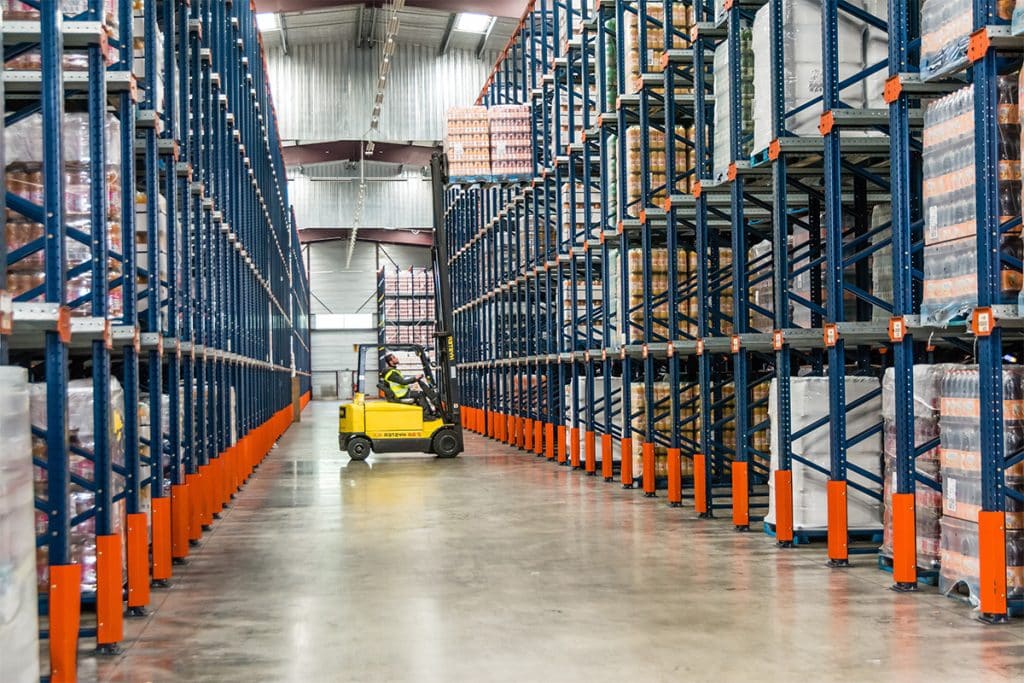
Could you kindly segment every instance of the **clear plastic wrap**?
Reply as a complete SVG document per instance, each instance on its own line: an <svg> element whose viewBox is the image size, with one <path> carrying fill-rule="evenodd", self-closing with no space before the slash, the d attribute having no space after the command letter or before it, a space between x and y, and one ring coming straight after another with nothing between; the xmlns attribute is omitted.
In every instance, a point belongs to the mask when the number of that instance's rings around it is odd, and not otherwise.
<svg viewBox="0 0 1024 683"><path fill-rule="evenodd" d="M449 174L452 178L491 175L489 125L487 107L477 106L470 107L454 107L448 110L446 120L445 150L449 161Z"/></svg>
<svg viewBox="0 0 1024 683"><path fill-rule="evenodd" d="M894 298L893 281L893 255L891 243L875 251L871 257L872 293L875 297L886 303L892 303ZM872 231L880 228L884 225L892 222L891 204L879 204L872 211L871 225ZM876 322L888 321L891 313L883 308L875 306L872 310L872 320ZM888 230L882 233L888 235Z"/></svg>
<svg viewBox="0 0 1024 683"><path fill-rule="evenodd" d="M490 143L491 173L501 176L531 176L533 169L533 144L531 132L531 107L527 105L498 105L488 109Z"/></svg>
<svg viewBox="0 0 1024 683"><path fill-rule="evenodd" d="M651 297L658 302L652 303L653 333L664 337L668 331L669 308L667 295L671 279L668 267L668 251L663 248L654 248L651 253ZM676 278L681 291L678 301L678 312L680 327L684 334L690 337L695 336L697 315L696 300L693 296L683 296L688 280L696 277L697 261L695 252L678 249ZM629 318L632 338L641 340L644 323L643 257L643 251L638 248L628 251L628 264ZM727 300L723 301L723 310L732 311L731 288Z"/></svg>
<svg viewBox="0 0 1024 683"><path fill-rule="evenodd" d="M921 76L923 80L933 80L968 66L967 52L971 34L975 29L973 15L973 0L923 0L920 11L921 41ZM996 0L996 23L1009 23L1013 15L1015 0Z"/></svg>
<svg viewBox="0 0 1024 683"><path fill-rule="evenodd" d="M577 389L579 393L581 410L577 418L580 430L585 429L586 410L594 410L595 425L604 425L609 418L619 431L622 427L621 411L608 416L604 402L604 378L599 376L594 379L595 402L590 407L586 403L586 378L582 377L577 379ZM564 389L564 398L566 409L566 429L571 428L573 421L572 386L569 382ZM611 377L613 401L615 404L620 400L623 383L621 377ZM621 462L621 439L613 437L612 446L612 456L613 462ZM597 449L597 459L601 458L600 441L598 436ZM581 459L584 453L581 446Z"/></svg>
<svg viewBox="0 0 1024 683"><path fill-rule="evenodd" d="M822 530L827 528L827 476L795 460L792 464L793 506L793 525L798 530ZM829 415L829 377L791 377L791 429L794 433ZM851 530L880 528L882 519L880 501L850 487L847 500L848 526ZM823 426L806 435L792 441L792 452L823 467L829 468L829 426ZM880 435L862 440L847 450L847 462L881 475L882 439ZM867 401L846 413L847 434L857 434L877 425L881 419L881 396ZM772 379L769 401L772 439L771 446L771 472L779 469L778 434L778 392L777 379ZM847 377L845 383L846 401L850 403L859 400L878 388L879 380L869 377ZM770 497L767 523L775 524L774 474L769 480ZM864 487L881 495L881 485L858 479Z"/></svg>
<svg viewBox="0 0 1024 683"><path fill-rule="evenodd" d="M753 245L748 252L748 260L749 268L753 273L752 280L758 280L749 286L749 295L750 303L768 311L774 313L774 269L772 265L772 243L766 240ZM762 312L751 309L750 314L750 324L752 329L761 332L770 332L774 330L774 319Z"/></svg>
<svg viewBox="0 0 1024 683"><path fill-rule="evenodd" d="M562 207L561 226L561 240L568 242L578 242L585 239L598 239L600 232L601 218L603 214L602 207L600 202L601 196L597 188L591 187L590 196L590 229L587 231L586 218L586 212L587 198L585 192L585 184L581 181L576 181L571 187L569 183L562 183L561 188ZM573 220L575 224L575 235L573 231Z"/></svg>
<svg viewBox="0 0 1024 683"><path fill-rule="evenodd" d="M783 76L785 111L790 112L823 94L821 0L784 0L782 4L783 24L782 46L785 65ZM752 38L754 60L754 111L759 113L754 119L753 151L757 153L766 149L773 138L771 119L773 96L771 84L771 45L770 6L766 5L755 14ZM842 82L864 70L869 58L866 41L870 40L865 24L845 12L840 12L838 31L839 59L839 77ZM796 136L820 137L818 128L822 107L821 102L787 118L785 129ZM841 96L844 103L851 108L864 108L869 103L864 79L843 89ZM854 1L853 5L863 9L865 3ZM876 57L877 49L871 48L870 59ZM881 98L872 93L872 101ZM871 38L871 44L877 43L877 38Z"/></svg>
<svg viewBox="0 0 1024 683"><path fill-rule="evenodd" d="M69 383L67 397L68 404L67 423L70 446L92 452L94 448L93 383L91 379L73 380ZM70 529L71 561L82 566L81 591L89 593L96 591L96 562L95 519L91 517ZM124 466L124 393L116 379L111 376L110 425L110 457L114 464ZM29 384L31 418L32 424L42 430L46 430L46 383ZM73 481L69 489L69 507L73 516L83 513L95 507L95 494ZM92 462L85 457L69 454L69 468L72 475L92 482L94 474ZM46 548L37 549L38 583L41 589L45 588L48 578ZM47 469L36 466L34 475L37 498L45 499L47 494ZM113 503L113 532L123 536L124 522L124 500ZM33 458L45 461L47 456L45 439L32 436ZM47 517L44 513L36 512L36 535L45 535L47 531Z"/></svg>
<svg viewBox="0 0 1024 683"><path fill-rule="evenodd" d="M713 167L713 175L718 180L724 180L727 176L729 167L733 160L731 151L732 133L730 122L731 91L729 49L729 42L725 41L714 50L714 82L715 104ZM740 54L741 90L739 99L741 136L739 160L746 160L750 156L753 131L753 54L750 28L744 27L740 31Z"/></svg>
<svg viewBox="0 0 1024 683"><path fill-rule="evenodd" d="M919 445L939 437L939 406L942 381L946 374L958 366L940 365L915 365L913 369L914 443ZM883 541L880 553L886 557L892 558L893 527L891 500L896 486L895 459L896 455L895 398L894 394L895 376L894 368L888 368L883 377L882 407L885 466L883 484ZM915 516L918 566L932 570L939 565L940 545L940 522L942 515L942 493L919 482L915 485ZM939 448L935 447L915 459L917 472L941 483Z"/></svg>
<svg viewBox="0 0 1024 683"><path fill-rule="evenodd" d="M1012 32L1016 35L1020 35L1024 34L1024 0L1016 0L1012 15Z"/></svg>
<svg viewBox="0 0 1024 683"><path fill-rule="evenodd" d="M635 12L627 11L623 13L624 61L626 72L626 90L630 93L639 92L640 62L640 51L639 18ZM661 59L665 49L665 36L664 29L649 22L646 29L647 73L658 73L662 72ZM672 22L675 30L672 35L672 49L682 49L689 47L689 36L693 21L692 7L677 3L673 5ZM648 2L647 11L650 18L663 25L664 9L660 3ZM693 90L683 79L676 78L676 94L685 94ZM655 88L655 92L659 92L664 88Z"/></svg>
<svg viewBox="0 0 1024 683"><path fill-rule="evenodd" d="M646 391L643 384L633 383L630 387L632 418L631 422L633 451L632 456L634 478L643 477L642 443L646 440L647 424L647 410ZM671 391L670 385L665 382L654 382L652 387L655 406L655 416L654 431L666 440L670 437L672 426L670 401ZM700 396L696 389L688 390L680 391L681 416L682 426L680 436L686 439L699 440L700 420L699 415L694 422L686 423L686 419L692 417L694 412L694 402ZM654 445L655 467L655 477L660 478L667 477L667 446L657 441ZM685 477L693 476L692 458L681 457L681 475Z"/></svg>
<svg viewBox="0 0 1024 683"><path fill-rule="evenodd" d="M2 366L0 370L0 384L5 388L0 394L0 680L10 683L34 683L39 680L38 607L35 565L34 500L32 465L32 442L30 430L27 371L21 368Z"/></svg>
<svg viewBox="0 0 1024 683"><path fill-rule="evenodd" d="M64 116L64 194L65 224L87 235L91 232L91 186L88 114L69 113ZM4 130L7 162L5 179L7 191L37 205L42 205L43 170L41 161L42 117L37 113ZM120 123L111 113L105 118L108 249L121 253L121 225ZM12 263L7 268L6 290L17 296L42 287L45 282L44 269L44 253L41 249ZM8 208L6 215L5 234L9 253L43 237L43 226ZM93 309L86 298L92 287L91 272L87 271L68 278L66 302L74 305L73 315L90 315ZM69 236L65 242L67 269L87 263L91 257L91 246ZM108 317L121 317L123 309L121 288L110 290L108 297ZM113 281L121 272L121 263L112 257L108 262L108 278ZM34 299L41 299L41 291Z"/></svg>
<svg viewBox="0 0 1024 683"><path fill-rule="evenodd" d="M982 456L980 426L979 372L977 366L959 366L944 375L941 390L940 413L941 463L943 475L943 514L974 523L981 506L981 462ZM1024 365L1004 365L1003 370L1003 435L1004 453L1013 454L1024 448ZM1006 497L1006 525L1008 529L1024 529L1024 504L1014 498ZM1024 462L1004 469L1004 481L1007 489L1024 494Z"/></svg>
<svg viewBox="0 0 1024 683"><path fill-rule="evenodd" d="M979 535L977 523L946 516L941 519L941 545L939 587L941 592L948 595L963 588L970 603L976 607L980 605L980 590ZM1007 529L1005 533L1006 543L1006 561L1007 599L1024 599L1024 531Z"/></svg>
<svg viewBox="0 0 1024 683"><path fill-rule="evenodd" d="M626 129L626 147L625 164L627 176L626 197L626 215L635 218L646 205L642 196L641 155L641 143L642 131L639 126L631 126ZM667 196L667 174L666 141L664 132L651 127L648 136L648 152L647 159L651 194L650 202L658 207ZM684 141L693 139L693 129L676 125L673 139L675 150L675 175L680 176L694 169L693 149ZM688 194L692 188L693 174L677 179L673 192Z"/></svg>

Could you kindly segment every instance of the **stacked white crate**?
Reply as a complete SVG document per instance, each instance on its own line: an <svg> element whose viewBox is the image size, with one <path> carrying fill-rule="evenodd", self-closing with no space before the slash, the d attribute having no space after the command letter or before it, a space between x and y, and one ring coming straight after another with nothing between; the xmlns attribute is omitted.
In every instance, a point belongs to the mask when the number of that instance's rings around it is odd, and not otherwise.
<svg viewBox="0 0 1024 683"><path fill-rule="evenodd" d="M793 525L796 530L822 530L827 528L827 475L794 460L792 464L793 508ZM829 414L829 379L825 377L792 377L791 382L791 431L795 433ZM881 528L881 501L851 487L848 491L848 527L852 530ZM827 424L792 442L792 453L827 469L830 462L829 444L830 428ZM881 433L849 447L846 458L849 463L881 476L882 438ZM769 511L765 519L769 524L775 524L774 472L779 468L778 423L778 398L777 379L772 379L769 401L769 413L771 429L771 467ZM857 434L882 422L882 402L880 395L845 413L847 435ZM880 388L879 379L871 377L847 377L845 383L846 402L851 403ZM863 486L881 496L881 485L864 482Z"/></svg>

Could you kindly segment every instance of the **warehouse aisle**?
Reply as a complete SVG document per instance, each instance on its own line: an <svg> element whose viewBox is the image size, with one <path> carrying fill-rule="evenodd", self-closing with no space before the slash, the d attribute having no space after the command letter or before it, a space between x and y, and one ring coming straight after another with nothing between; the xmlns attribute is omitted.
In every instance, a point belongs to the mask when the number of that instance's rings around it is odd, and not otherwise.
<svg viewBox="0 0 1024 683"><path fill-rule="evenodd" d="M723 521L697 523L692 514L528 457L470 434L467 454L451 462L411 455L382 457L371 463L352 463L336 449L336 403L314 402L286 435L168 591L157 592L154 614L143 622L129 622L125 654L109 661L86 657L81 670L103 681L319 682L324 681L704 681L783 680L794 674L821 680L1005 680L1024 668L1024 628L982 626L963 607L934 594L900 595L884 590L890 579L864 559L846 572L825 569L823 549L777 551L762 533L737 534Z"/></svg>

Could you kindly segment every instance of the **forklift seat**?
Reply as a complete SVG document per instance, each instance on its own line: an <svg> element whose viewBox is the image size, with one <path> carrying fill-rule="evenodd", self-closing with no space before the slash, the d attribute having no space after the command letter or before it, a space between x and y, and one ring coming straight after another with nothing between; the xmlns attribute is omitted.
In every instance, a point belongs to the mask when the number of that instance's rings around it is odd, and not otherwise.
<svg viewBox="0 0 1024 683"><path fill-rule="evenodd" d="M411 405L415 405L418 403L412 398L408 398L400 399L396 397L393 391L388 383L382 380L377 383L378 389L382 392L386 400L389 402Z"/></svg>

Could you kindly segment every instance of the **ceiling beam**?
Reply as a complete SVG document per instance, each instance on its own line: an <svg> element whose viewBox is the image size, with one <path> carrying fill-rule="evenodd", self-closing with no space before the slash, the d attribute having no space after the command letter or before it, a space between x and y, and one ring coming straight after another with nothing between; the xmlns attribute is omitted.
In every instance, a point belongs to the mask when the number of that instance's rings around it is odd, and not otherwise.
<svg viewBox="0 0 1024 683"><path fill-rule="evenodd" d="M326 142L293 145L283 147L284 162L287 167L353 160L360 160L361 140L338 140ZM367 161L395 163L411 166L424 166L429 164L431 155L437 147L394 142L375 142L373 155L365 157Z"/></svg>
<svg viewBox="0 0 1024 683"><path fill-rule="evenodd" d="M451 13L447 23L438 54L442 56L446 55L449 49L453 30L457 16L457 13Z"/></svg>
<svg viewBox="0 0 1024 683"><path fill-rule="evenodd" d="M488 41L494 29L497 20L492 19L485 33L481 37L476 52L477 59L481 59L484 53Z"/></svg>
<svg viewBox="0 0 1024 683"><path fill-rule="evenodd" d="M473 12L518 19L522 16L529 0L406 0L406 7L412 8L434 10L445 12ZM255 0L257 12L295 12L327 9L344 6L356 5L374 7L381 7L385 5L384 0Z"/></svg>
<svg viewBox="0 0 1024 683"><path fill-rule="evenodd" d="M410 246L431 247L433 243L433 233L431 228L407 229L367 228L360 228L357 234L357 241ZM306 244L329 241L349 240L351 233L351 228L307 228L297 230L300 242Z"/></svg>

